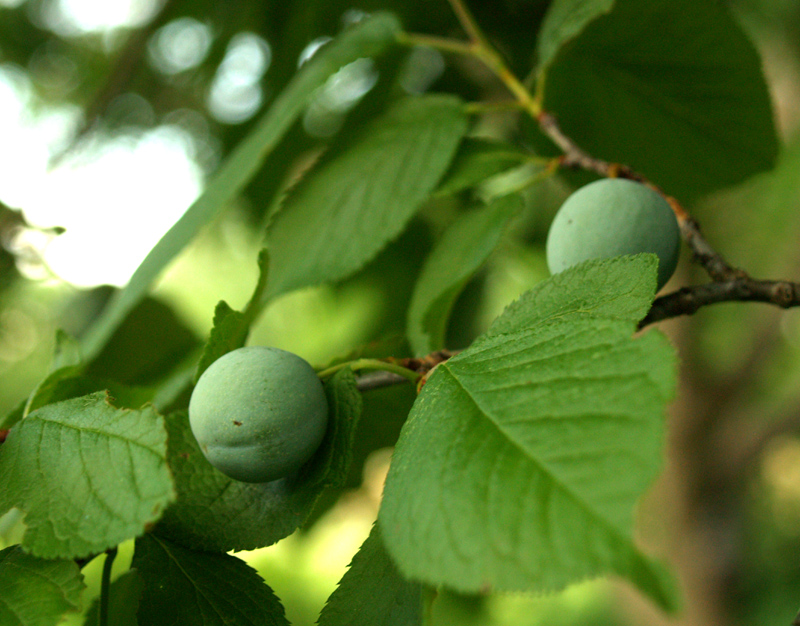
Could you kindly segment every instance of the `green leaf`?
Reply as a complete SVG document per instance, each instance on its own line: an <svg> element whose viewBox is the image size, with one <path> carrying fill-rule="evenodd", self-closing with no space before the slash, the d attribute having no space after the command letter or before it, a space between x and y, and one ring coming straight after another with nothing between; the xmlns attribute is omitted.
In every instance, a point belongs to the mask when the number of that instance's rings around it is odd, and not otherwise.
<svg viewBox="0 0 800 626"><path fill-rule="evenodd" d="M501 316L494 320L486 335L496 335L532 327L544 321L565 317L603 317L638 322L648 313L655 293L658 258L651 253L586 262L572 267L541 282L507 307Z"/></svg>
<svg viewBox="0 0 800 626"><path fill-rule="evenodd" d="M198 349L202 342L199 336L182 321L168 304L149 296L144 298L132 309L107 342L104 348L85 368L84 373L99 378L112 379L130 386L155 386L171 374L176 364Z"/></svg>
<svg viewBox="0 0 800 626"><path fill-rule="evenodd" d="M394 16L384 13L376 13L351 28L319 50L298 72L276 99L251 132L234 150L208 183L204 192L149 253L132 277L127 287L117 294L84 339L82 344L85 357L90 360L98 353L127 314L146 293L162 270L196 234L236 197L259 170L264 161L302 113L317 89L342 67L360 58L378 55L395 41L401 26Z"/></svg>
<svg viewBox="0 0 800 626"><path fill-rule="evenodd" d="M138 626L137 614L144 587L144 582L136 569L132 569L126 572L111 584L109 588L109 602L108 623L117 626ZM83 626L103 626L99 620L99 597L92 604L88 611Z"/></svg>
<svg viewBox="0 0 800 626"><path fill-rule="evenodd" d="M672 589L662 568L640 553L634 542L633 515L635 504L661 468L663 412L675 386L674 353L662 335L652 331L633 340L633 322L590 316L576 307L576 315L569 315L570 301L580 308L582 300L568 289L560 313L536 318L537 298L524 298L506 318L504 332L485 335L461 354L438 366L428 379L399 438L387 480L379 519L387 548L405 576L435 585L442 584L461 592L475 592L488 589L550 591L587 577L613 573L628 578L663 607L674 607ZM539 289L551 297L542 303L552 311L558 311L556 290ZM585 301L591 301L592 285L586 285Z"/></svg>
<svg viewBox="0 0 800 626"><path fill-rule="evenodd" d="M386 553L377 524L353 559L347 571L320 614L318 626L417 626L422 623L422 601L420 585L404 579Z"/></svg>
<svg viewBox="0 0 800 626"><path fill-rule="evenodd" d="M557 115L563 131L593 156L630 165L684 201L736 183L775 164L778 148L769 96L757 51L722 3L690 0L616 0L613 11L587 24L579 36L560 47L547 72L544 107Z"/></svg>
<svg viewBox="0 0 800 626"><path fill-rule="evenodd" d="M541 26L537 41L538 63L538 70L544 70L550 64L558 52L560 48L579 35L587 25L603 14L608 13L614 6L615 0L553 0L549 6Z"/></svg>
<svg viewBox="0 0 800 626"><path fill-rule="evenodd" d="M233 480L215 469L204 457L190 429L187 414L180 412L165 417L168 434L168 457L177 492L177 499L165 512L156 527L156 533L190 548L201 550L226 551L252 549L272 544L295 530L313 504L291 490L289 482L285 479L262 484L246 483Z"/></svg>
<svg viewBox="0 0 800 626"><path fill-rule="evenodd" d="M48 376L36 386L29 396L22 417L44 404L41 399L42 396L46 397L49 391L61 381L76 375L80 372L82 361L79 345L74 338L59 329L56 334L56 342L53 359Z"/></svg>
<svg viewBox="0 0 800 626"><path fill-rule="evenodd" d="M117 408L111 405L106 394L102 392L45 406L30 414L12 428L0 450L0 513L16 506L26 512L23 546L33 554L48 558L83 558L103 551L143 532L146 526L158 519L166 506L174 497L172 482L166 462L166 435L162 419L150 407L136 411Z"/></svg>
<svg viewBox="0 0 800 626"><path fill-rule="evenodd" d="M406 420L417 394L414 385L403 384L375 389L363 394L363 413L359 422L358 435L355 439L353 449L353 459L346 487L357 488L362 485L364 465L372 454L379 450L393 447Z"/></svg>
<svg viewBox="0 0 800 626"><path fill-rule="evenodd" d="M353 457L353 448L356 430L363 408L362 396L358 390L354 374L349 368L345 368L326 381L324 386L330 413L330 423L320 449L313 462L305 467L300 479L312 486L339 488L345 484Z"/></svg>
<svg viewBox="0 0 800 626"><path fill-rule="evenodd" d="M76 611L80 608L80 595L84 588L83 577L76 563L68 560L47 560L33 556L23 551L20 546L12 546L0 551L0 623L4 626L56 626L66 613Z"/></svg>
<svg viewBox="0 0 800 626"><path fill-rule="evenodd" d="M76 375L82 368L64 367L50 374L36 387L27 400L20 405L11 413L7 415L3 423L3 428L9 428L21 420L27 414L47 405L87 395L93 393L103 391L107 392L116 406L127 408L140 408L153 398L153 390L146 387L130 387L113 380L96 378L91 376L81 375Z"/></svg>
<svg viewBox="0 0 800 626"><path fill-rule="evenodd" d="M212 330L210 336L194 374L194 382L196 383L204 371L221 356L244 345L249 332L249 327L243 313L234 310L224 301L220 301L215 308Z"/></svg>
<svg viewBox="0 0 800 626"><path fill-rule="evenodd" d="M408 315L407 334L414 353L421 356L443 348L448 318L455 300L468 281L483 264L497 245L507 223L521 208L520 197L514 195L501 198L487 206L464 214L445 232L428 258L419 276L412 298Z"/></svg>
<svg viewBox="0 0 800 626"><path fill-rule="evenodd" d="M78 366L82 361L79 343L74 338L64 331L59 329L56 333L56 338L53 361L50 367L51 372L72 366Z"/></svg>
<svg viewBox="0 0 800 626"><path fill-rule="evenodd" d="M328 429L319 450L296 476L261 484L245 483L233 480L218 471L205 459L192 434L185 413L166 416L169 435L169 464L176 482L177 500L165 513L156 530L160 535L193 549L226 551L252 549L272 544L289 535L308 519L321 492L326 488L340 485L347 477L354 433L361 410L361 400L351 371L343 370L325 385L331 411Z"/></svg>
<svg viewBox="0 0 800 626"><path fill-rule="evenodd" d="M495 175L528 162L532 158L529 154L508 143L480 138L466 137L458 150L448 171L436 190L436 195L447 195L456 193L474 186Z"/></svg>
<svg viewBox="0 0 800 626"><path fill-rule="evenodd" d="M129 387L112 380L95 378L91 376L80 376L49 379L44 385L40 386L29 404L31 412L47 405L103 391L107 392L114 405L121 408L140 408L151 399L153 392L150 388L142 387Z"/></svg>
<svg viewBox="0 0 800 626"><path fill-rule="evenodd" d="M446 170L469 123L460 100L451 96L431 95L404 98L363 128L349 146L310 172L290 194L283 209L276 215L268 233L268 246L272 258L271 281L267 294L272 296L319 283L339 280L356 271L375 256L386 244L398 236L422 203L427 199Z"/></svg>
<svg viewBox="0 0 800 626"><path fill-rule="evenodd" d="M225 301L220 301L216 306L211 333L195 372L194 381L196 383L204 371L215 361L226 353L244 346L248 336L250 328L267 285L269 258L267 250L263 248L259 254L258 264L260 269L259 278L252 297L248 306L244 312L234 311Z"/></svg>
<svg viewBox="0 0 800 626"><path fill-rule="evenodd" d="M184 626L289 626L280 601L254 570L240 559L226 554L192 551L150 534L137 539L132 566L137 569L145 584L139 614L139 623L151 626L171 626L177 624Z"/></svg>
<svg viewBox="0 0 800 626"><path fill-rule="evenodd" d="M23 419L25 408L27 404L27 399L20 402L0 419L0 430L6 430L10 428L19 421Z"/></svg>

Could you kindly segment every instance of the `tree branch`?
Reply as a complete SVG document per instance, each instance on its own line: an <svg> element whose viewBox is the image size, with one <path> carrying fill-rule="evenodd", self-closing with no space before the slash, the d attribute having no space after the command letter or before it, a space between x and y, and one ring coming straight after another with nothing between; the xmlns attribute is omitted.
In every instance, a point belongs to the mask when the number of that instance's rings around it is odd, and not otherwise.
<svg viewBox="0 0 800 626"><path fill-rule="evenodd" d="M487 39L469 10L462 0L449 0L452 9L462 27L467 34L471 42L483 48L487 49L491 48Z"/></svg>
<svg viewBox="0 0 800 626"><path fill-rule="evenodd" d="M398 366L419 374L419 379L416 383L418 391L425 382L429 373L439 364L447 360L457 352L447 350L440 350L424 356L400 359L394 360ZM361 392L384 387L409 382L409 377L385 370L379 370L360 376L357 380L357 387Z"/></svg>
<svg viewBox="0 0 800 626"><path fill-rule="evenodd" d="M375 371L358 378L356 385L358 390L362 392L385 387L406 383L409 381L405 378L395 373L384 371Z"/></svg>
<svg viewBox="0 0 800 626"><path fill-rule="evenodd" d="M659 321L683 315L691 315L703 306L724 302L741 301L762 302L785 308L800 306L800 284L786 281L756 280L745 275L731 280L710 283L697 286L685 287L656 299L647 315L639 324L640 328Z"/></svg>
<svg viewBox="0 0 800 626"><path fill-rule="evenodd" d="M657 186L641 174L622 164L612 163L594 157L588 154L563 133L555 117L551 113L543 112L537 117L542 130L564 153L562 157L562 166L582 169L594 172L602 176L612 178L618 177L637 181L648 186L664 196L675 214L683 237L692 250L696 259L715 281L728 281L747 277L746 273L730 265L714 250L701 233L699 225L675 198L667 195Z"/></svg>
<svg viewBox="0 0 800 626"><path fill-rule="evenodd" d="M709 243L702 234L698 223L682 206L676 198L667 195L647 178L624 165L612 163L593 157L584 151L562 132L554 116L543 111L538 117L541 129L564 153L561 158L562 165L566 167L579 168L595 172L602 176L626 178L645 184L661 194L669 204L677 219L682 236L692 251L695 259L706 271L714 282L709 284L684 288L656 299L651 310L640 324L640 328L652 323L678 316L692 314L703 306L727 301L752 301L772 304L784 308L800 306L800 284L788 281L758 280L751 277L744 271L729 264Z"/></svg>
<svg viewBox="0 0 800 626"><path fill-rule="evenodd" d="M402 40L407 43L421 43L473 56L481 60L505 85L513 95L521 108L536 119L543 133L564 153L553 162L559 166L591 171L608 178L626 178L646 185L664 197L675 214L682 237L692 251L694 258L714 281L709 284L684 288L656 299L651 310L639 327L677 316L692 314L703 306L728 301L754 301L768 303L784 308L800 306L800 284L788 281L760 280L754 279L746 272L729 264L704 237L697 221L690 215L676 198L670 196L643 175L624 164L614 163L595 157L585 151L562 131L555 116L541 108L541 92L534 97L528 90L511 72L480 30L462 0L450 0L453 9L470 39L469 43L463 43L409 35Z"/></svg>

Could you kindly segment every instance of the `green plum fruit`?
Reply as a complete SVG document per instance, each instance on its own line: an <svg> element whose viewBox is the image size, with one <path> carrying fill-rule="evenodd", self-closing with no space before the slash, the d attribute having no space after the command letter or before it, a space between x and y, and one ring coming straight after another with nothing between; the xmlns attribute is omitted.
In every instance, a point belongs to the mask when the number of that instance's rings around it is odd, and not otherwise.
<svg viewBox="0 0 800 626"><path fill-rule="evenodd" d="M549 230L546 245L547 262L551 273L557 273L583 261L642 253L653 253L659 257L657 290L664 286L674 272L677 265L680 247L680 231L675 215L668 203L658 192L640 183L625 179L602 179L580 188L567 199L557 213Z"/></svg>
<svg viewBox="0 0 800 626"><path fill-rule="evenodd" d="M328 403L320 380L310 364L295 354L272 347L250 346L231 351L213 362L200 377L192 393L189 406L189 417L191 429L203 453L213 466L235 480L252 483L265 483L293 474L314 455L324 438L328 419Z"/></svg>

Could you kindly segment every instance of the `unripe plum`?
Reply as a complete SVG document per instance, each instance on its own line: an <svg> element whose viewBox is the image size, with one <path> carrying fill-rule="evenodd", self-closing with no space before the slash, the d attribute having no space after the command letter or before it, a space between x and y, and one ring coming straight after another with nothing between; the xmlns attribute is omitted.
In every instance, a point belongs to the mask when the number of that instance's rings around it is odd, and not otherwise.
<svg viewBox="0 0 800 626"><path fill-rule="evenodd" d="M674 272L677 265L680 246L680 232L674 212L664 198L656 191L640 183L625 179L602 179L580 188L566 200L557 213L550 228L546 245L547 264L553 274L584 261L640 253L655 253L659 259L657 289L662 288Z"/></svg>
<svg viewBox="0 0 800 626"><path fill-rule="evenodd" d="M211 364L200 377L190 399L189 416L191 429L208 461L219 470L230 477L243 482L258 483L268 482L293 474L311 458L322 442L327 427L328 405L322 384L313 368L302 358L292 353L272 347L250 346L229 352Z"/></svg>

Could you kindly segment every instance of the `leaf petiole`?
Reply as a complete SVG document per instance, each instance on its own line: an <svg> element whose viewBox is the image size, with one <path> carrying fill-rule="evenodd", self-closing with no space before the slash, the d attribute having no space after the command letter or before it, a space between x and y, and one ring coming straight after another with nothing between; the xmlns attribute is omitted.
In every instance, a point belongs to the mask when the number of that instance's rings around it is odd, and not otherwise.
<svg viewBox="0 0 800 626"><path fill-rule="evenodd" d="M99 626L108 626L109 610L110 582L111 572L115 558L117 554L117 548L115 547L106 551L106 558L103 567L101 582L101 590L99 610Z"/></svg>
<svg viewBox="0 0 800 626"><path fill-rule="evenodd" d="M418 46L432 48L439 51L467 56L476 56L476 45L471 43L449 38L415 33L400 32L396 36L396 40L399 44L407 46Z"/></svg>

